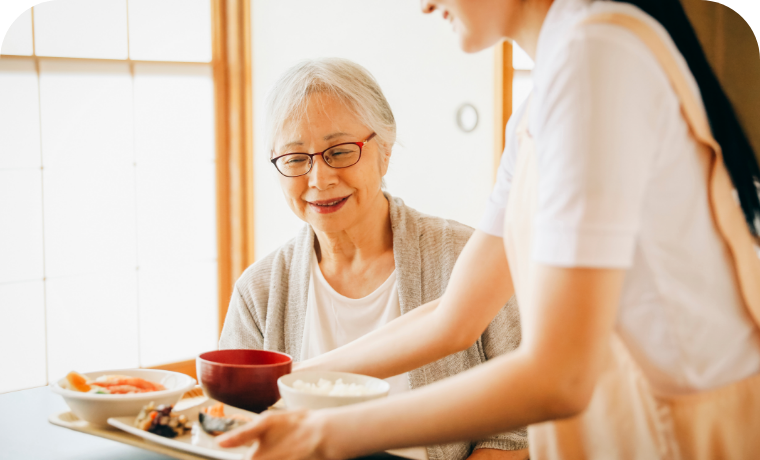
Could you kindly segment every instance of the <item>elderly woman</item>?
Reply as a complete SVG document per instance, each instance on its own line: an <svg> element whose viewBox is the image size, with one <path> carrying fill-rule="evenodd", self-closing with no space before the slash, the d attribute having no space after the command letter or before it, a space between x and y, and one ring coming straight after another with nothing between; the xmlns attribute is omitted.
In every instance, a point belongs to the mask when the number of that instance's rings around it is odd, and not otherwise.
<svg viewBox="0 0 760 460"><path fill-rule="evenodd" d="M271 161L278 172L280 186L292 211L307 224L292 240L247 269L236 283L220 341L220 348L244 348L272 350L289 353L297 362L318 356L357 339L443 295L456 260L473 230L461 223L422 214L382 191L382 180L387 171L396 132L393 114L375 79L363 67L344 59L322 59L302 62L285 73L270 93L268 113ZM516 348L520 340L519 317L516 304L511 300L470 348L389 380L392 393L408 391L456 374ZM527 439L523 429L479 441L420 448L411 456L445 460L485 457L503 459L526 458Z"/></svg>

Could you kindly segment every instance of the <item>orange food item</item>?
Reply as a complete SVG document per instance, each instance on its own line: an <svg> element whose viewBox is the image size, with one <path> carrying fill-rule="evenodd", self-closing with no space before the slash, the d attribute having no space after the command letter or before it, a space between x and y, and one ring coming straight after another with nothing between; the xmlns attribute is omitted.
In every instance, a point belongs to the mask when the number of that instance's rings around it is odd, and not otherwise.
<svg viewBox="0 0 760 460"><path fill-rule="evenodd" d="M233 414L225 417L224 404L220 403L213 406L203 408L198 415L199 421L202 429L208 433L215 436L234 429L251 421L250 417L240 414Z"/></svg>
<svg viewBox="0 0 760 460"><path fill-rule="evenodd" d="M117 385L115 386L111 386L107 388L108 392L111 394L124 394L145 393L150 391L146 390L130 385Z"/></svg>
<svg viewBox="0 0 760 460"><path fill-rule="evenodd" d="M72 390L82 392L92 392L102 394L121 394L144 393L163 390L167 389L163 385L140 378L120 375L114 375L102 376L92 381L83 375L73 371L67 375L68 387Z"/></svg>
<svg viewBox="0 0 760 460"><path fill-rule="evenodd" d="M225 416L224 411L224 404L220 403L213 406L204 408L201 410L206 414L215 417L223 417Z"/></svg>
<svg viewBox="0 0 760 460"><path fill-rule="evenodd" d="M90 385L108 389L111 394L141 393L164 390L166 389L163 385L145 380L141 378L122 376L108 376L110 377L104 380L91 382Z"/></svg>
<svg viewBox="0 0 760 460"><path fill-rule="evenodd" d="M87 383L87 379L82 375L74 371L71 371L66 378L71 388L76 391L85 392L90 392L91 386Z"/></svg>

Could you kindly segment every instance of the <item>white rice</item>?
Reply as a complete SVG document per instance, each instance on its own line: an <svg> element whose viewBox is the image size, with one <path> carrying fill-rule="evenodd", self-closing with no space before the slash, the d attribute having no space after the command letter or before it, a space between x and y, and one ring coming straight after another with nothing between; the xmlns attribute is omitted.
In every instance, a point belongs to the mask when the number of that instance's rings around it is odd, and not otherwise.
<svg viewBox="0 0 760 460"><path fill-rule="evenodd" d="M343 383L342 379L338 379L335 383L325 379L320 379L317 384L304 382L301 380L297 380L292 384L293 388L299 391L306 393L333 396L359 396L372 394L378 392L367 386L353 383L349 384Z"/></svg>

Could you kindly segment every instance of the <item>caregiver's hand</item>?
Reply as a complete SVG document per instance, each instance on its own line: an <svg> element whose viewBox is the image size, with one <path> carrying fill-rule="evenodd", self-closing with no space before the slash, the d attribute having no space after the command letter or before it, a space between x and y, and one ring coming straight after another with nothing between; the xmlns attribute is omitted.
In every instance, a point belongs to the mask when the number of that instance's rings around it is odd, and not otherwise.
<svg viewBox="0 0 760 460"><path fill-rule="evenodd" d="M245 459L266 460L278 460L329 459L324 448L324 427L323 418L314 412L303 410L294 411L267 413L242 427L220 436L217 440L218 445L225 448L243 445L253 441L253 445L246 454Z"/></svg>

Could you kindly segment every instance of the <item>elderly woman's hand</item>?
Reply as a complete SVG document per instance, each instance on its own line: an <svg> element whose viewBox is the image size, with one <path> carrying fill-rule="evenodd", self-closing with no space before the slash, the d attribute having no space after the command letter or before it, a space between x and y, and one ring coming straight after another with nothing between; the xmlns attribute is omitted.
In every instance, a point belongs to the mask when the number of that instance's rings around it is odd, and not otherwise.
<svg viewBox="0 0 760 460"><path fill-rule="evenodd" d="M325 449L323 418L316 413L303 410L267 413L244 426L223 435L216 440L221 447L235 447L254 441L246 456L246 460L292 460L321 459L330 460Z"/></svg>

